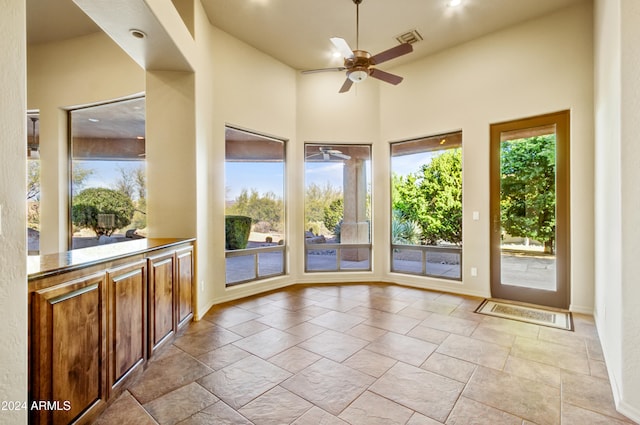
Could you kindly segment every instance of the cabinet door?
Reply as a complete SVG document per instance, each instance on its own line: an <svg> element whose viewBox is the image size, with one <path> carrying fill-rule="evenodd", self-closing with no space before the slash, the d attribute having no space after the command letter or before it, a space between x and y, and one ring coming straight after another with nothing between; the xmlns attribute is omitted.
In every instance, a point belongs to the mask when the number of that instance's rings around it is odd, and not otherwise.
<svg viewBox="0 0 640 425"><path fill-rule="evenodd" d="M176 255L177 277L178 281L177 288L177 310L178 328L187 323L193 316L193 311L192 290L194 283L194 276L193 272L194 268L193 245L176 251Z"/></svg>
<svg viewBox="0 0 640 425"><path fill-rule="evenodd" d="M101 409L106 400L106 378L105 369L106 348L105 303L104 291L105 273L93 275L62 283L34 293L32 300L32 348L32 360L33 400L57 403L58 408L54 410L32 410L31 423L66 424L83 415L90 415L94 410Z"/></svg>
<svg viewBox="0 0 640 425"><path fill-rule="evenodd" d="M150 343L150 356L164 342L174 334L175 319L174 282L175 280L174 253L172 252L167 254L149 258L149 307L150 333L149 337Z"/></svg>
<svg viewBox="0 0 640 425"><path fill-rule="evenodd" d="M123 379L144 364L146 354L147 334L147 275L146 260L142 260L114 269L108 270L107 275L109 306L108 314L109 320L108 334L109 354L109 382L112 390L121 384Z"/></svg>

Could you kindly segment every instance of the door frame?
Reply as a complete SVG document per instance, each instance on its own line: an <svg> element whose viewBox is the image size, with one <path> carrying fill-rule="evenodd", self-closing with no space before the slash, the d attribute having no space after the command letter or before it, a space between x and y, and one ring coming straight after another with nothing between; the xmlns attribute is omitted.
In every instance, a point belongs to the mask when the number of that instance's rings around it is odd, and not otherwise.
<svg viewBox="0 0 640 425"><path fill-rule="evenodd" d="M570 277L570 211L570 110L494 124L490 125L490 269L491 297L565 309L569 309L571 292ZM501 284L501 262L500 189L501 185L500 162L501 133L515 130L548 126L556 124L556 274L556 291L551 291Z"/></svg>

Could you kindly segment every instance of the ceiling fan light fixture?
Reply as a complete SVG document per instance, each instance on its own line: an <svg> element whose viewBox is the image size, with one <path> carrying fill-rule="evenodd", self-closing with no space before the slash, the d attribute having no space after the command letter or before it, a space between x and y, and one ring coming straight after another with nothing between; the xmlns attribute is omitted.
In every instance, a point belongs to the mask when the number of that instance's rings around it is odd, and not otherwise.
<svg viewBox="0 0 640 425"><path fill-rule="evenodd" d="M364 81L368 76L369 74L366 68L356 68L353 70L348 72L348 77L352 82L357 83Z"/></svg>

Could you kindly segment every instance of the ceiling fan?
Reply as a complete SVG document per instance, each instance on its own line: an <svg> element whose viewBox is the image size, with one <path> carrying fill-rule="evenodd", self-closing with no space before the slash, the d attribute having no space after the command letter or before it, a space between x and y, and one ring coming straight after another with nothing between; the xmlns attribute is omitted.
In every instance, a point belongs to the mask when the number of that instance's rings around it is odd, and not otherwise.
<svg viewBox="0 0 640 425"><path fill-rule="evenodd" d="M320 157L322 161L329 161L333 159L344 160L348 160L352 157L343 153L339 150L324 146L319 146L319 153L314 153L306 157L307 160L313 160Z"/></svg>
<svg viewBox="0 0 640 425"><path fill-rule="evenodd" d="M343 38L335 37L330 39L336 48L344 57L344 66L302 71L303 74L307 74L319 72L342 71L346 71L347 78L339 91L341 93L347 92L351 87L354 82L361 82L369 76L394 85L399 84L403 79L402 77L389 73L373 67L374 66L414 51L410 43L404 43L390 49L384 51L372 56L369 52L359 49L359 6L362 0L352 0L356 5L356 49L352 50L348 44Z"/></svg>

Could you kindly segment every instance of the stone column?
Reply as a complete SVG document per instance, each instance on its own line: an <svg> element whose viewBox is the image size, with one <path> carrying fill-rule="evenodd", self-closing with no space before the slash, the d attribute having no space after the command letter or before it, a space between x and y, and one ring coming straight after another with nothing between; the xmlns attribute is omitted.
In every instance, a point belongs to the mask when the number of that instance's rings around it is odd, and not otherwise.
<svg viewBox="0 0 640 425"><path fill-rule="evenodd" d="M346 244L366 244L370 243L370 234L369 223L366 216L366 199L367 191L366 170L364 164L364 160L359 158L351 158L345 162L343 173L343 194L344 198L343 202L344 208L343 220L341 228L341 243ZM368 259L369 249L349 249L347 250L342 250L342 259L349 261L362 261Z"/></svg>

